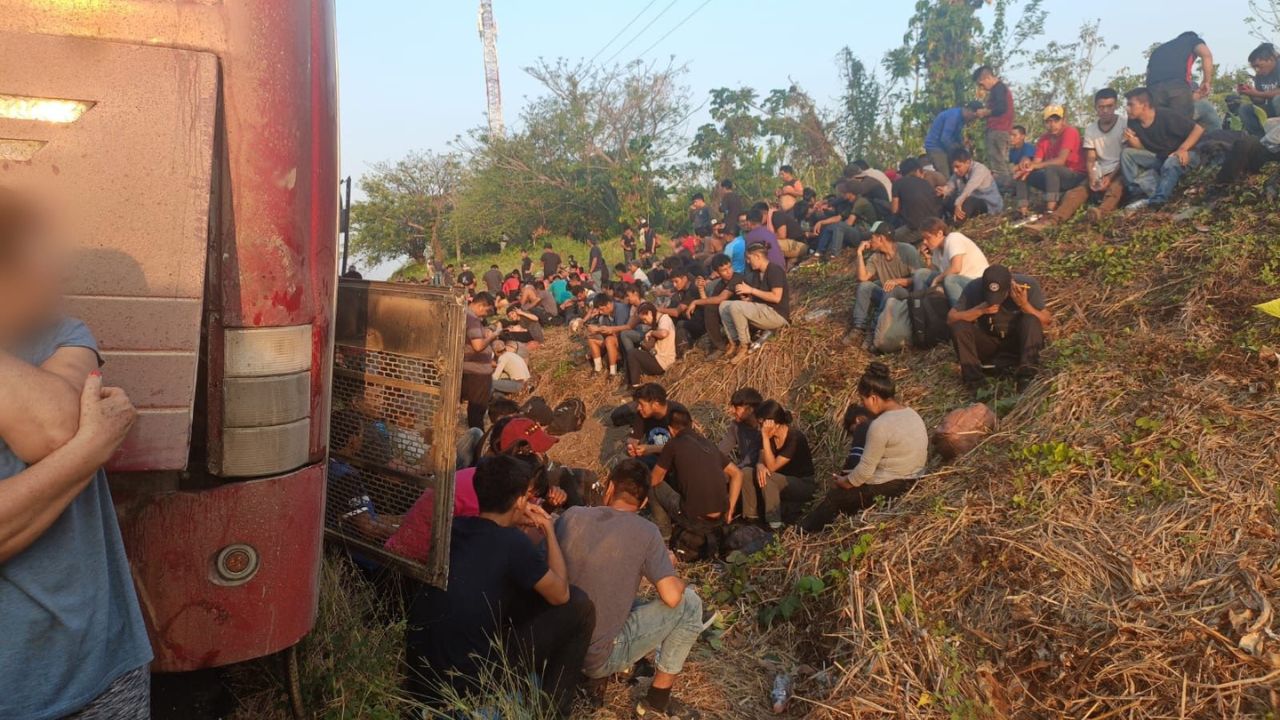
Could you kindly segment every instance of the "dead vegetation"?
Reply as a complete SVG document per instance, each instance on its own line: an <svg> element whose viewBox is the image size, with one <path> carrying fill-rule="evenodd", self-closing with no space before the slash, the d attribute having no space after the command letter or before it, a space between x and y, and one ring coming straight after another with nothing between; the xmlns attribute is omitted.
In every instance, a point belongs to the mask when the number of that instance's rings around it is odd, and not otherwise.
<svg viewBox="0 0 1280 720"><path fill-rule="evenodd" d="M1280 399L1276 392L1280 322L1250 308L1280 293L1280 219L1256 185L1217 207L1118 218L1096 229L1072 224L1038 240L988 220L966 229L993 259L1040 278L1057 318L1044 376L1019 399L1000 386L991 402L1002 417L1001 429L974 452L949 465L934 461L931 474L901 501L843 521L821 536L801 537L791 530L759 555L693 571L730 618L719 652L699 651L682 693L713 717L765 717L773 671L796 676L792 717L1171 718L1275 717L1280 711L1280 644L1274 610L1280 603ZM848 259L793 273L802 318L741 367L702 363L696 350L662 381L714 437L725 424L724 405L733 389L749 384L793 408L816 447L821 478L840 461L845 443L834 427L869 356L838 344L854 284ZM586 429L564 439L552 454L557 461L601 470L615 457L622 432L606 430L607 412L625 399L612 384L591 376L572 338L558 329L535 359L539 393L552 402L581 396L591 411ZM949 348L887 356L905 400L933 424L964 401Z"/></svg>

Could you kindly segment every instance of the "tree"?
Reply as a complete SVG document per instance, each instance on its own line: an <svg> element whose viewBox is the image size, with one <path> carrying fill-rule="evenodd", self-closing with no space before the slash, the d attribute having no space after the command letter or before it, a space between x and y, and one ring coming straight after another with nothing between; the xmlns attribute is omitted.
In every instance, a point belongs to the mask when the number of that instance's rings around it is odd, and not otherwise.
<svg viewBox="0 0 1280 720"><path fill-rule="evenodd" d="M457 155L415 151L398 161L377 163L360 181L360 189L366 199L353 203L351 214L353 251L371 265L406 256L422 262L429 242L435 254L442 257L440 245L441 232L464 178L464 170L461 160Z"/></svg>
<svg viewBox="0 0 1280 720"><path fill-rule="evenodd" d="M777 165L790 164L815 187L823 187L839 176L845 163L837 151L834 137L835 123L825 118L809 94L793 83L789 88L772 90L762 103L765 116L764 128L769 139L770 157Z"/></svg>
<svg viewBox="0 0 1280 720"><path fill-rule="evenodd" d="M840 99L840 110L835 130L835 135L844 152L846 160L850 161L861 157L880 165L891 163L897 154L889 151L897 149L886 147L890 140L882 130L886 109L882 107L885 91L882 83L873 70L868 70L861 60L846 46L837 55L838 70L845 86Z"/></svg>
<svg viewBox="0 0 1280 720"><path fill-rule="evenodd" d="M1246 18L1252 33L1255 37L1264 42L1269 42L1275 34L1280 33L1280 0L1249 0L1250 17Z"/></svg>
<svg viewBox="0 0 1280 720"><path fill-rule="evenodd" d="M735 89L722 87L709 90L709 113L713 122L698 127L688 151L689 156L702 162L704 168L716 179L733 178L740 193L747 197L763 196L772 181L773 172L771 160L763 150L765 131L765 120L757 104L758 94L754 89L746 87Z"/></svg>
<svg viewBox="0 0 1280 720"><path fill-rule="evenodd" d="M1053 40L1032 54L1029 64L1038 81L1036 85L1020 89L1018 105L1037 121L1027 127L1039 127L1038 111L1049 104L1060 104L1065 107L1069 121L1077 125L1084 124L1084 119L1091 116L1093 93L1097 90L1092 79L1097 69L1119 46L1107 42L1100 32L1100 20L1082 22L1076 41L1064 43Z"/></svg>

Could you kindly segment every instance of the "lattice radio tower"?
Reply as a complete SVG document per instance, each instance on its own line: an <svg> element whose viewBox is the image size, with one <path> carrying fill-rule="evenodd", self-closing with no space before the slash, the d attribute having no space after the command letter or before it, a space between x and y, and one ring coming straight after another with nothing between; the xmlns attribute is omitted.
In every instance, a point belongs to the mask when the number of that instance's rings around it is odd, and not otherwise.
<svg viewBox="0 0 1280 720"><path fill-rule="evenodd" d="M491 0L480 0L478 30L483 43L488 122L491 135L499 137L504 135L499 68L496 44L497 28L494 20Z"/></svg>

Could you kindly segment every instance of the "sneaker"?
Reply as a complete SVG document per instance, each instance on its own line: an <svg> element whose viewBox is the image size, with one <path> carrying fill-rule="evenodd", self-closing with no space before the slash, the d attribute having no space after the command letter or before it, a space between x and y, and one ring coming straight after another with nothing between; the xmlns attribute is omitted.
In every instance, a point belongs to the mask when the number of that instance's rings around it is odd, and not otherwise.
<svg viewBox="0 0 1280 720"><path fill-rule="evenodd" d="M719 359L724 355L724 351L719 349L714 349L705 356L705 360L709 361L713 361Z"/></svg>
<svg viewBox="0 0 1280 720"><path fill-rule="evenodd" d="M704 607L702 613L702 621L700 633L707 631L710 628L721 618L720 614L717 609Z"/></svg>
<svg viewBox="0 0 1280 720"><path fill-rule="evenodd" d="M1146 208L1151 205L1151 201L1146 198L1142 198L1130 203L1125 206L1125 210L1130 212L1140 210Z"/></svg>
<svg viewBox="0 0 1280 720"><path fill-rule="evenodd" d="M875 347L874 339L875 341L874 333L868 331L863 337L861 346L864 351L870 352L874 351Z"/></svg>
<svg viewBox="0 0 1280 720"><path fill-rule="evenodd" d="M856 346L860 344L864 330L859 328L855 328L848 331L843 337L841 343L847 346Z"/></svg>
<svg viewBox="0 0 1280 720"><path fill-rule="evenodd" d="M1020 394L1025 392L1030 385L1036 378L1037 374L1037 369L1030 367L1021 367L1016 370L1015 374L1016 388L1016 392Z"/></svg>
<svg viewBox="0 0 1280 720"><path fill-rule="evenodd" d="M578 692L586 703L594 710L598 710L604 707L606 702L606 696L610 677L596 679L592 678L587 679L578 687Z"/></svg>
<svg viewBox="0 0 1280 720"><path fill-rule="evenodd" d="M671 698L665 711L660 711L650 705L646 696L642 697L637 703L634 710L634 717L655 720L697 720L701 718L700 712L693 708L687 706L676 698Z"/></svg>

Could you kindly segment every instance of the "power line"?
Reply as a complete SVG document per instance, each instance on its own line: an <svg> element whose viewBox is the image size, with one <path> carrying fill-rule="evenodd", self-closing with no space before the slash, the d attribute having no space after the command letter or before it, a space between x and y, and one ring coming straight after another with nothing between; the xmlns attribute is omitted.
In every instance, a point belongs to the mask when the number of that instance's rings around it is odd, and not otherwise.
<svg viewBox="0 0 1280 720"><path fill-rule="evenodd" d="M669 4L652 19L637 33L603 63L604 65L608 65L624 51L637 39L642 35L673 7L679 0L673 0Z"/></svg>
<svg viewBox="0 0 1280 720"><path fill-rule="evenodd" d="M587 61L588 66L602 53L606 50L620 37L646 12L655 4L657 0L651 0L648 4L620 30L602 47Z"/></svg>
<svg viewBox="0 0 1280 720"><path fill-rule="evenodd" d="M670 30L637 56L637 60L641 58L658 45L677 30L681 28L702 9L712 1L710 0L704 0L704 2L696 8Z"/></svg>

